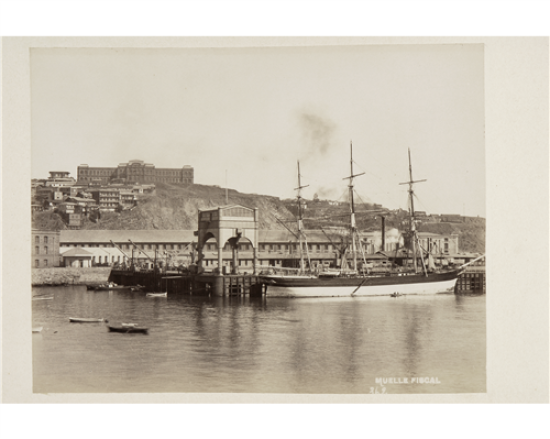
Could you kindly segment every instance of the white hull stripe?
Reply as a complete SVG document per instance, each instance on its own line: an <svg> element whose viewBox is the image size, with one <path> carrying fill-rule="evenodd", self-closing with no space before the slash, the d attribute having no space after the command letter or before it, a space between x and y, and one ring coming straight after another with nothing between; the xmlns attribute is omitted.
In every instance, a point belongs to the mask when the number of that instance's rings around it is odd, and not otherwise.
<svg viewBox="0 0 550 439"><path fill-rule="evenodd" d="M326 286L317 288L313 287L306 287L278 286L268 285L266 295L272 297L338 297L355 296L359 297L370 296L388 296L396 293L402 295L424 295L454 292L457 279L452 279L439 282L434 282L407 284L369 286L362 286L358 288L355 286Z"/></svg>

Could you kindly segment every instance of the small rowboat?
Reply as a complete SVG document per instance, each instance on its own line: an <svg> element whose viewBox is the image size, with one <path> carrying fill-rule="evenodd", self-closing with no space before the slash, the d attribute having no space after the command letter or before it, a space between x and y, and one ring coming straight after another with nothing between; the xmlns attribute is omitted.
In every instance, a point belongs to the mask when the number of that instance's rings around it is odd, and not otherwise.
<svg viewBox="0 0 550 439"><path fill-rule="evenodd" d="M135 326L115 326L107 325L110 332L131 333L140 333L147 334L148 332L148 328L139 327Z"/></svg>
<svg viewBox="0 0 550 439"><path fill-rule="evenodd" d="M33 297L32 300L45 300L51 299L55 298L52 296L41 296L39 297Z"/></svg>
<svg viewBox="0 0 550 439"><path fill-rule="evenodd" d="M165 293L148 293L147 292L146 297L167 297L167 292L163 292Z"/></svg>
<svg viewBox="0 0 550 439"><path fill-rule="evenodd" d="M101 318L100 319L96 318L69 318L70 323L71 322L82 323L93 323L102 322L105 320Z"/></svg>
<svg viewBox="0 0 550 439"><path fill-rule="evenodd" d="M35 333L40 333L42 331L43 327L34 327L33 329L32 327L32 332Z"/></svg>
<svg viewBox="0 0 550 439"><path fill-rule="evenodd" d="M147 334L149 328L139 327L134 323L123 323L119 326L111 325L108 324L108 320L104 320L110 332L131 333L138 333Z"/></svg>

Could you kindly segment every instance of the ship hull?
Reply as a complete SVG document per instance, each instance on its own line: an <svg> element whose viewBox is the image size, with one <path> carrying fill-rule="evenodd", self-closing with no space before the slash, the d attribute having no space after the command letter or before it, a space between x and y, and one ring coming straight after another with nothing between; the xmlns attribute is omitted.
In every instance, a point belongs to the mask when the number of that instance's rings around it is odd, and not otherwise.
<svg viewBox="0 0 550 439"><path fill-rule="evenodd" d="M453 293L460 271L432 274L428 276L418 275L386 276L358 277L298 278L286 278L282 276L267 276L263 279L267 287L265 295L273 297L352 297L404 295L423 295Z"/></svg>

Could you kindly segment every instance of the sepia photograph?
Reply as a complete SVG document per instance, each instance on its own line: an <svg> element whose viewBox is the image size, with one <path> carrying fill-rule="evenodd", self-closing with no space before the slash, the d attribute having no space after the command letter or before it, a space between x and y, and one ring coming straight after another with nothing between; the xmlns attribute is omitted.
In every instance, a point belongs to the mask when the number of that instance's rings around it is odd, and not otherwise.
<svg viewBox="0 0 550 439"><path fill-rule="evenodd" d="M494 42L483 38L218 38L185 39L45 38L4 40L4 56L14 61L4 69L5 82L22 86L22 94L6 93L6 102L28 102L24 110L8 113L23 125L5 124L5 145L26 145L3 156L4 171L31 192L30 199L12 185L3 187L3 202L23 207L28 214L3 215L3 338L3 373L9 398L36 402L207 401L329 402L467 402L540 401L549 394L542 353L548 353L548 319L539 313L548 303L548 292L538 279L541 270L522 256L528 242L523 234L541 230L548 217L531 210L529 178L543 180L548 154L536 129L520 138L520 124L542 127L544 111L530 102L543 88L538 69L521 69L548 48L548 40ZM7 271L6 248L17 246ZM515 101L515 111L506 113L504 102ZM524 88L516 88L509 77L520 78ZM503 112L510 116L495 130Z"/></svg>
<svg viewBox="0 0 550 439"><path fill-rule="evenodd" d="M549 260L550 42L546 9L540 2L374 1L367 2L210 0L206 2L29 0L2 3L0 17L1 145L1 385L1 437L90 437L100 435L137 438L158 436L335 438L363 436L402 437L540 437L548 429L543 410L549 399Z"/></svg>
<svg viewBox="0 0 550 439"><path fill-rule="evenodd" d="M484 55L483 44L356 45L306 47L118 48L31 48L32 331L33 391L37 393L146 392L336 394L403 393L485 393L486 387Z"/></svg>

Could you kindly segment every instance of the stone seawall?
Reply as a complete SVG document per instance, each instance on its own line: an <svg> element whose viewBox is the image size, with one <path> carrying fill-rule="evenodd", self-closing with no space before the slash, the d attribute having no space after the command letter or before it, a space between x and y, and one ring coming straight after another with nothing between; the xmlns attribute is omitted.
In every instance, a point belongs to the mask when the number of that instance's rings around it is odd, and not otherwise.
<svg viewBox="0 0 550 439"><path fill-rule="evenodd" d="M111 271L111 267L76 268L78 267L56 267L52 268L32 268L32 286L68 285L98 284L107 282Z"/></svg>

